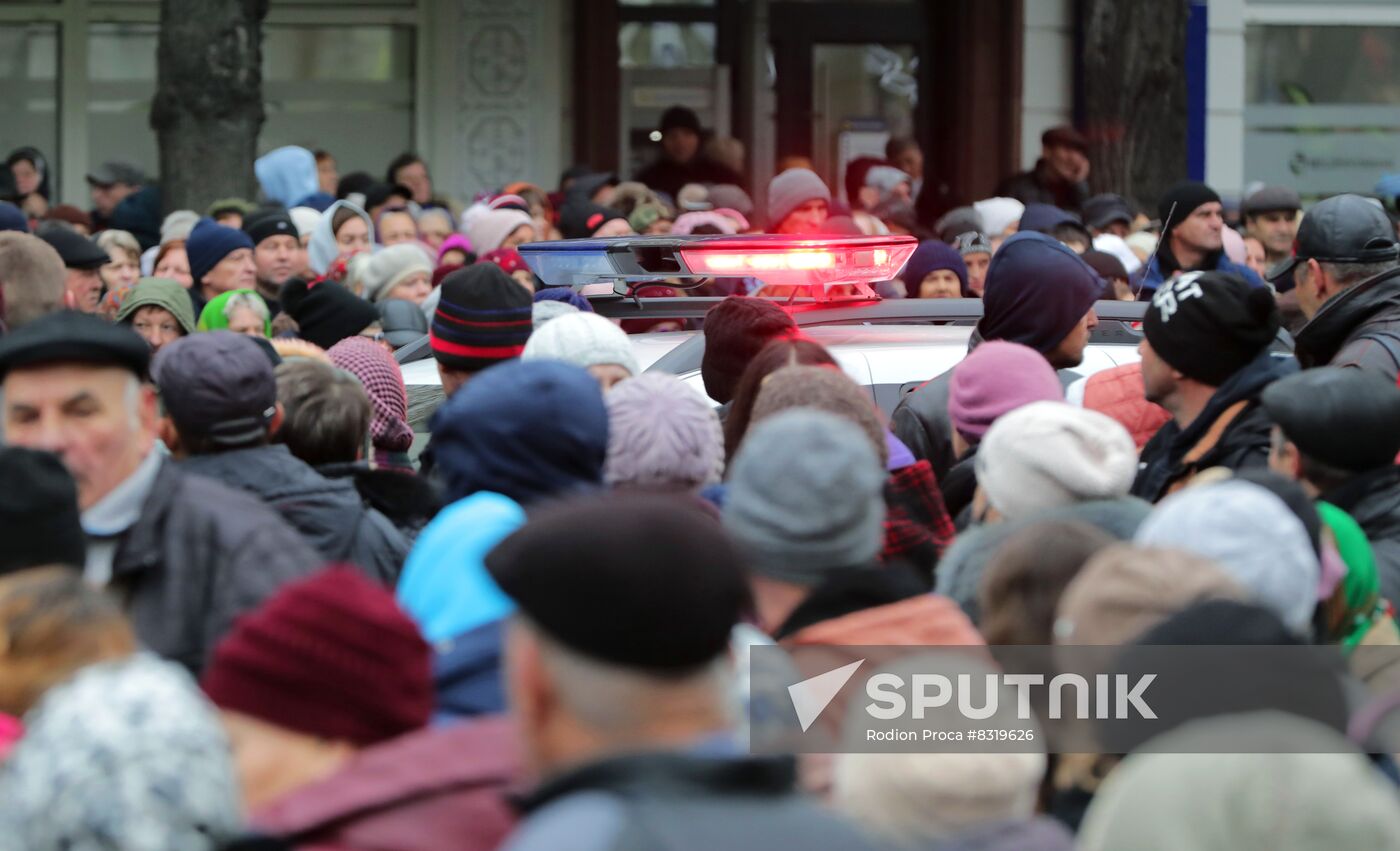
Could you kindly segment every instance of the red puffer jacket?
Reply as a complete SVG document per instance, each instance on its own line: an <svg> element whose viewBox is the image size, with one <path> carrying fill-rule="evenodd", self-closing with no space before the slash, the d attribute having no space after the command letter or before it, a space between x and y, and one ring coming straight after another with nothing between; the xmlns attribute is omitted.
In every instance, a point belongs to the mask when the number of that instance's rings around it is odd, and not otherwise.
<svg viewBox="0 0 1400 851"><path fill-rule="evenodd" d="M1108 415L1123 425L1133 438L1138 450L1142 448L1172 416L1164 409L1146 399L1140 363L1133 363L1098 372L1087 379L1084 391L1083 407Z"/></svg>

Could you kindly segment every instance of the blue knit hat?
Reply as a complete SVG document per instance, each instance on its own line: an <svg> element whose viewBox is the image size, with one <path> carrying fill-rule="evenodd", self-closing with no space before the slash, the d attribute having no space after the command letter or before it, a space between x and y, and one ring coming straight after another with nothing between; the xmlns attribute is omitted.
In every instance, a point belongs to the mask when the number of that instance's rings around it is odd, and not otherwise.
<svg viewBox="0 0 1400 851"><path fill-rule="evenodd" d="M925 277L933 271L948 270L955 273L960 283L960 293L965 296L969 295L966 263L958 250L941 240L926 240L921 242L909 260L900 276L905 283L909 297L918 297L920 285Z"/></svg>
<svg viewBox="0 0 1400 851"><path fill-rule="evenodd" d="M230 253L241 248L254 249L254 243L244 231L220 225L207 217L201 219L192 230L186 242L186 251L192 278L197 283Z"/></svg>
<svg viewBox="0 0 1400 851"><path fill-rule="evenodd" d="M592 305L587 299L569 287L549 287L540 290L533 295L534 302L557 301L571 305L582 312L594 312Z"/></svg>

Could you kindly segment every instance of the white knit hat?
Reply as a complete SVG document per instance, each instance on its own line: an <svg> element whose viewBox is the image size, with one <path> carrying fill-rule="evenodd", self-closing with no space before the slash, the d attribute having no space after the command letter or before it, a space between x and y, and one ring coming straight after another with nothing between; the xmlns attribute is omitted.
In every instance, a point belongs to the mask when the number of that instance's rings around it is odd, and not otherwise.
<svg viewBox="0 0 1400 851"><path fill-rule="evenodd" d="M481 255L497 249L514 231L523 225L533 225L533 221L528 214L520 210L511 208L499 209L478 209L474 207L463 215L463 229L477 254Z"/></svg>
<svg viewBox="0 0 1400 851"><path fill-rule="evenodd" d="M364 272L364 297L373 302L379 302L389 295L395 287L415 274L432 274L433 267L426 253L416 243L402 243L381 249L373 254Z"/></svg>
<svg viewBox="0 0 1400 851"><path fill-rule="evenodd" d="M1018 222L1024 213L1024 204L1017 199L1004 197L994 197L975 202L972 206L982 218L986 233L991 236L1001 235L1013 222Z"/></svg>
<svg viewBox="0 0 1400 851"><path fill-rule="evenodd" d="M977 479L992 506L1008 519L1024 517L1042 511L1085 501L1126 496L1136 474L1138 458L1134 442L1122 425L1106 415L1057 401L1034 402L1000 417L986 433L975 457Z"/></svg>
<svg viewBox="0 0 1400 851"><path fill-rule="evenodd" d="M596 314L579 312L552 319L531 334L522 354L523 360L546 359L559 360L585 368L596 365L615 364L624 368L633 376L640 374L641 370L625 332L608 320Z"/></svg>

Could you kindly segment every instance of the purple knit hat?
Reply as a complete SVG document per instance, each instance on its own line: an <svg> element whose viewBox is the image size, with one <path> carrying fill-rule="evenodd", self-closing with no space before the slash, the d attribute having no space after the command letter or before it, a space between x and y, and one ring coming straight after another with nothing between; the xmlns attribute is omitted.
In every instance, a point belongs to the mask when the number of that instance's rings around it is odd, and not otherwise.
<svg viewBox="0 0 1400 851"><path fill-rule="evenodd" d="M954 427L966 438L973 441L980 440L996 419L1011 411L1036 401L1063 401L1064 393L1057 375L1043 355L1022 344L994 340L982 343L954 368L950 382L949 417Z"/></svg>
<svg viewBox="0 0 1400 851"><path fill-rule="evenodd" d="M399 466L385 463L388 459L380 457L382 453L403 453L408 451L413 439L413 432L407 421L407 404L406 391L401 371L393 356L377 343L364 337L349 337L331 347L326 354L335 366L354 375L363 386L371 402L373 414L371 425L371 435L377 463L388 466Z"/></svg>

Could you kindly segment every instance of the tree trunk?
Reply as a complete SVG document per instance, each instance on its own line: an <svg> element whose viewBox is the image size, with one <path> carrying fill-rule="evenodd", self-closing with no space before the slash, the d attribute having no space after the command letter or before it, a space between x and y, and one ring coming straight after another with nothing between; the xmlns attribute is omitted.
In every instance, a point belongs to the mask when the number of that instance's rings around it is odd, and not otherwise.
<svg viewBox="0 0 1400 851"><path fill-rule="evenodd" d="M269 0L162 0L158 52L158 82L149 120L158 137L163 209L191 209L202 212L216 199L233 196L254 198L255 182L252 168L258 136L264 119L261 70L261 28Z"/></svg>
<svg viewBox="0 0 1400 851"><path fill-rule="evenodd" d="M1092 165L1091 182L1094 192L1117 192L1155 212L1158 197L1173 184L1185 178L1187 166L1187 100L1185 64L1188 0L1079 0L1083 36L1082 53L1083 104Z"/></svg>

